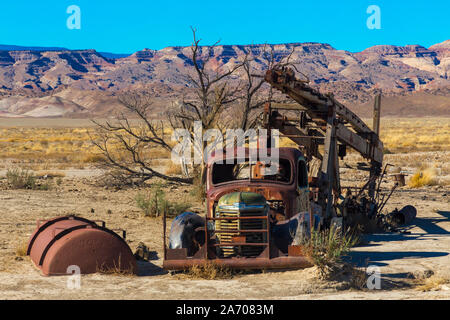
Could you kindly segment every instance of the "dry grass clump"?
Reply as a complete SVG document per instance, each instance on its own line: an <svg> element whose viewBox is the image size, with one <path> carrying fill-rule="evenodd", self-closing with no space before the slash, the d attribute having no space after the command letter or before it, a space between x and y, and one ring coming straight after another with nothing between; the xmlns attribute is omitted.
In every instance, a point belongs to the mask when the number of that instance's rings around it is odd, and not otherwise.
<svg viewBox="0 0 450 320"><path fill-rule="evenodd" d="M436 185L437 183L437 172L436 168L425 168L427 169L420 170L414 174L411 178L408 183L408 187L409 186L413 188L417 188L425 186L429 186Z"/></svg>
<svg viewBox="0 0 450 320"><path fill-rule="evenodd" d="M16 256L21 257L23 257L27 255L28 243L25 241L23 241L17 246L16 251Z"/></svg>
<svg viewBox="0 0 450 320"><path fill-rule="evenodd" d="M97 272L103 274L119 276L135 276L136 274L133 269L133 267L131 264L127 267L126 268L122 267L121 259L120 255L117 263L117 265L115 261L113 262L113 266L105 266L103 263L101 266L97 266L96 271Z"/></svg>
<svg viewBox="0 0 450 320"><path fill-rule="evenodd" d="M223 266L217 264L212 261L208 261L202 265L195 265L191 267L182 274L182 278L195 279L216 280L225 279L229 279L233 278L234 274L235 274L233 270L227 267Z"/></svg>
<svg viewBox="0 0 450 320"><path fill-rule="evenodd" d="M430 270L426 270L425 272L416 273L412 275L417 285L414 290L425 292L437 290L441 289L448 284L447 288L450 287L450 278L448 275L446 276L434 272Z"/></svg>

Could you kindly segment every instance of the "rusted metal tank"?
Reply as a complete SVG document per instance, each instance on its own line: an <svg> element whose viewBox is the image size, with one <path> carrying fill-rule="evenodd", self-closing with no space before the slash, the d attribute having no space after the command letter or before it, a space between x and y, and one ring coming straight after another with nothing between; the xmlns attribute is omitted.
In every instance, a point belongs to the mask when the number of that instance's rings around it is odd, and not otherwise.
<svg viewBox="0 0 450 320"><path fill-rule="evenodd" d="M135 259L131 250L125 240L125 231L123 231L123 237L121 237L113 231L106 228L104 221L99 225L94 221L75 216L65 216L43 221L38 221L37 228L30 238L28 245L27 253L31 258L36 267L40 269L43 275L68 275L67 270L69 266L79 266L81 274L85 274L94 273L100 271L108 271L136 273L137 268Z"/></svg>

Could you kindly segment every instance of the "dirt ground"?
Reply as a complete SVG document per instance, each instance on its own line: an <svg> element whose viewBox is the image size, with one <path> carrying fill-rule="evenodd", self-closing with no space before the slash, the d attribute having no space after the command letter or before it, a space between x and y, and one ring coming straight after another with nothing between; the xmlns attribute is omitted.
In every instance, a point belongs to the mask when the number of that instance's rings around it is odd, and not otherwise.
<svg viewBox="0 0 450 320"><path fill-rule="evenodd" d="M169 274L162 269L162 221L158 218L145 218L136 206L135 195L143 190L118 190L95 186L93 182L101 172L97 170L80 170L67 170L61 184L47 191L31 190L10 190L5 187L5 180L1 181L0 198L0 299L450 299L450 234L450 187L429 187L411 190L405 187L394 193L387 206L388 211L412 203L417 209L418 217L408 229L409 233L386 233L366 236L362 244L354 248L347 259L360 266L375 265L381 267L381 290L365 290L350 289L344 282L319 280L316 268L301 270L242 274L226 280L209 280L189 279ZM18 255L16 250L25 244L36 226L36 220L75 213L87 218L104 220L109 228L122 228L127 230L127 237L130 247L134 252L139 242L143 242L155 253L152 260L139 263L139 276L130 276L95 274L82 276L81 289L67 289L67 277L43 277L27 257ZM429 292L417 290L418 283L411 275L430 274L430 269L438 279L446 279L433 286ZM168 185L166 189L167 193L180 199L189 199L189 186ZM203 211L199 203L193 210Z"/></svg>

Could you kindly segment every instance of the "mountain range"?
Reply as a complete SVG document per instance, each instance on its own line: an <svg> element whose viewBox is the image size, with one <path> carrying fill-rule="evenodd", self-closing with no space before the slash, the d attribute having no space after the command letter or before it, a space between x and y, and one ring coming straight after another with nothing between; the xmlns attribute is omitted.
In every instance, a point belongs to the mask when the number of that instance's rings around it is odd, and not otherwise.
<svg viewBox="0 0 450 320"><path fill-rule="evenodd" d="M152 95L157 110L162 111L183 95L192 91L192 84L185 76L193 71L190 47L169 47L159 50L146 49L130 54L118 54L98 52L92 49L82 50L70 50L65 48L27 47L0 45L0 117L107 117L122 109L116 95L129 89L146 87ZM375 91L381 89L383 93L384 115L400 116L450 115L450 39L426 48L419 45L396 46L392 45L378 45L359 52L338 50L325 43L294 43L270 45L219 45L214 48L206 68L212 70L219 67L225 69L233 66L245 57L246 52L250 51L255 58L252 63L253 72L262 74L267 68L267 62L261 54L265 51L272 51L274 58L278 60L291 54L291 61L295 62L299 76L306 76L311 86L324 92L333 92L336 98L346 104L361 116L369 116L371 112L371 103ZM209 53L203 46L200 50L204 56ZM230 81L239 81L239 74Z"/></svg>

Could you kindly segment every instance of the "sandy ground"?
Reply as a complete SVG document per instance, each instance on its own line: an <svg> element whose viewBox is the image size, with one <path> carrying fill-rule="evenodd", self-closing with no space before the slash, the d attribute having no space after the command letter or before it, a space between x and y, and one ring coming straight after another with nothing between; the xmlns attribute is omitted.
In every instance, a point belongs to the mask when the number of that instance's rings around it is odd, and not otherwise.
<svg viewBox="0 0 450 320"><path fill-rule="evenodd" d="M394 194L387 206L389 210L411 204L417 208L418 216L413 225L408 228L409 233L390 233L365 236L363 244L353 249L348 259L361 266L377 265L382 273L381 290L362 290L350 289L341 282L318 280L316 268L301 270L258 273L239 275L227 280L193 280L169 274L162 269L162 219L143 217L135 204L135 195L144 190L114 190L92 186L94 171L80 171L67 171L62 184L48 191L20 190L8 190L3 186L0 190L0 299L450 299L450 284L437 285L432 291L422 292L417 290L415 281L409 275L431 270L437 275L450 278L450 189L446 187L411 190L403 188ZM133 252L141 241L156 253L153 261L139 262L139 276L127 276L96 274L82 276L80 289L67 289L68 277L43 277L27 257L18 257L15 250L27 241L36 226L36 220L65 215L73 213L89 218L105 220L108 228L123 228L127 230L128 242ZM168 187L168 192L182 199L189 197L188 187L172 185ZM199 205L196 210L203 210Z"/></svg>

